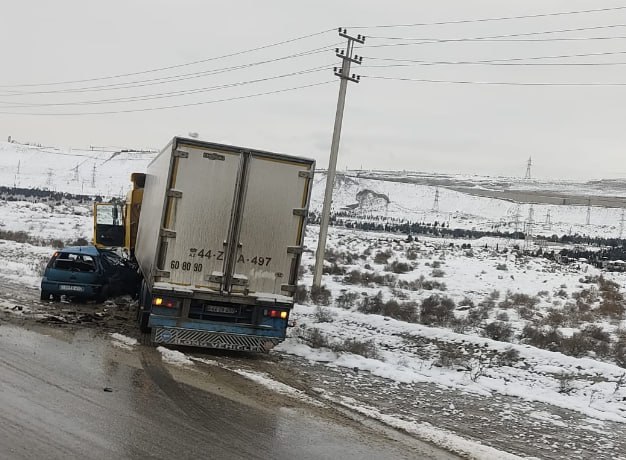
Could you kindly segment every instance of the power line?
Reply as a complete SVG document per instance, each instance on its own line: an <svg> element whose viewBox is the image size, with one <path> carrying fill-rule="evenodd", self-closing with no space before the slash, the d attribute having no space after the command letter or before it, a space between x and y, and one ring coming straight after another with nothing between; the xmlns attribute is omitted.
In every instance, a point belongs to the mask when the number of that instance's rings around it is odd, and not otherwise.
<svg viewBox="0 0 626 460"><path fill-rule="evenodd" d="M546 34L563 33L584 31L606 29L611 28L626 27L626 24L610 24L607 25L561 29L554 29L541 31L494 35L478 37L468 37L444 39L437 39L405 38L405 40L409 40L411 43L393 43L374 45L366 45L361 48L374 48L400 46L409 46L436 43L457 42L489 40L540 35Z"/></svg>
<svg viewBox="0 0 626 460"><path fill-rule="evenodd" d="M139 75L184 67L237 56L269 48L278 46L313 37L321 35L336 30L332 28L309 34L269 44L222 55L189 62L185 63L140 71L85 79L53 82L9 85L0 85L0 88L26 87L41 86L50 86L98 81L125 77Z"/></svg>
<svg viewBox="0 0 626 460"><path fill-rule="evenodd" d="M479 38L481 37L471 38L445 39L423 37L419 38L399 37L368 36L368 39L401 40L405 40L431 42L444 42L448 41L463 42L536 42L565 41L584 41L603 40L626 39L626 36L620 36L588 37L551 37L531 39L517 39L513 38L509 39L505 38L500 39L496 38ZM554 32L537 32L532 34L552 33L556 33ZM515 36L518 34L505 35L508 36Z"/></svg>
<svg viewBox="0 0 626 460"><path fill-rule="evenodd" d="M325 65L280 75L252 80L238 82L208 87L154 94L138 96L132 96L121 98L104 99L88 101L49 103L14 103L0 100L0 104L5 104L4 107L11 108L32 108L37 107L60 106L90 105L107 104L124 103L149 100L183 96L247 85L288 77L313 73L329 69L331 65Z"/></svg>
<svg viewBox="0 0 626 460"><path fill-rule="evenodd" d="M498 65L508 63L506 62L533 60L554 59L561 59L579 57L601 56L626 54L626 51L615 51L613 52L581 53L576 54L558 55L519 57L483 60L467 61L430 61L396 58L386 58L370 56L363 56L369 59L383 61L394 62L413 63L423 65L456 64L494 64ZM552 65L562 65L568 63L549 63ZM597 63L583 63L577 65L591 65ZM524 63L519 64L523 65Z"/></svg>
<svg viewBox="0 0 626 460"><path fill-rule="evenodd" d="M526 19L566 15L571 15L622 10L626 9L626 6L620 6L616 7L611 7L595 9L545 13L526 15L503 17L495 17L460 20L445 21L425 23L397 24L387 24L364 26L350 26L350 28L361 29L408 27L415 27L439 25L459 24L509 20Z"/></svg>
<svg viewBox="0 0 626 460"><path fill-rule="evenodd" d="M384 76L362 75L362 78L378 79L385 80L405 81L425 83L465 84L478 85L491 85L514 86L562 86L566 87L591 86L603 87L616 86L626 86L626 83L620 82L615 83L585 82L578 83L576 82L507 82L485 81L455 80L420 79L414 78L390 77Z"/></svg>
<svg viewBox="0 0 626 460"><path fill-rule="evenodd" d="M181 81L238 70L264 64L276 62L288 59L321 53L332 49L334 45L330 45L324 47L272 59L234 66L191 73L165 77L104 85L69 89L38 91L16 91L5 94L0 94L1 97L48 94L94 92L127 89L157 85Z"/></svg>
<svg viewBox="0 0 626 460"><path fill-rule="evenodd" d="M220 99L183 104L155 107L122 110L114 111L92 112L59 113L15 112L1 111L0 114L5 115L47 116L75 116L98 115L104 115L128 113L152 111L171 109L203 105L245 99L267 95L275 94L323 85L331 83L335 80L326 81L293 87L270 91L246 95Z"/></svg>

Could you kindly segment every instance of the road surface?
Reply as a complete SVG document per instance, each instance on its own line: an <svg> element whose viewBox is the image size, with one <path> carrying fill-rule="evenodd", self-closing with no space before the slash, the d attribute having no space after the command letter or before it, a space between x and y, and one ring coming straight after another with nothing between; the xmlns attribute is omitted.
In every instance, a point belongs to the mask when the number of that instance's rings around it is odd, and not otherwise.
<svg viewBox="0 0 626 460"><path fill-rule="evenodd" d="M329 408L318 408L274 393L237 376L226 377L212 366L193 365L191 370L164 364L158 351L151 347L138 345L129 349L114 346L109 336L90 329L78 328L47 328L30 330L3 322L0 327L0 459L90 459L203 458L296 459L371 459L456 458L442 451L399 434L391 435L361 425Z"/></svg>

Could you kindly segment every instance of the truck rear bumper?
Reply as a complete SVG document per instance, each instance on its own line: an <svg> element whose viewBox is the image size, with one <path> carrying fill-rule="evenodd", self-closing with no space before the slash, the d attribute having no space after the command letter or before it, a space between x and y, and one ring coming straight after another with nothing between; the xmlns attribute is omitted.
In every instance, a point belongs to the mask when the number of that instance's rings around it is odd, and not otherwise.
<svg viewBox="0 0 626 460"><path fill-rule="evenodd" d="M257 336L219 332L208 331L204 330L157 326L152 328L152 340L154 343L179 345L211 348L243 351L268 352L283 340L277 337Z"/></svg>

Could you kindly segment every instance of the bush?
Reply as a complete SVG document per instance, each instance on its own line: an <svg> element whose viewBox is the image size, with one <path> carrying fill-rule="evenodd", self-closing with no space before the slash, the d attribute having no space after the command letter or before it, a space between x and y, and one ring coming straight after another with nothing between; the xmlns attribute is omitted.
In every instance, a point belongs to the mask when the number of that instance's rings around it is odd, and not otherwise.
<svg viewBox="0 0 626 460"><path fill-rule="evenodd" d="M390 271L397 274L401 274L406 273L412 271L413 267L409 264L405 262L393 261L393 262L385 267L385 271Z"/></svg>
<svg viewBox="0 0 626 460"><path fill-rule="evenodd" d="M331 291L324 286L318 287L312 286L310 293L310 298L312 302L317 305L324 305L326 306L330 304L332 298Z"/></svg>
<svg viewBox="0 0 626 460"><path fill-rule="evenodd" d="M413 323L417 322L418 318L417 309L417 304L413 302L406 302L400 303L394 300L391 300L383 304L382 313L383 315L399 320Z"/></svg>
<svg viewBox="0 0 626 460"><path fill-rule="evenodd" d="M496 266L496 270L505 271L509 270L508 269L507 265L504 263L498 263Z"/></svg>
<svg viewBox="0 0 626 460"><path fill-rule="evenodd" d="M490 323L489 323L484 327L483 334L484 336L492 339L498 341L509 342L513 334L512 328L510 324L502 321L495 321Z"/></svg>
<svg viewBox="0 0 626 460"><path fill-rule="evenodd" d="M358 308L360 312L368 314L381 314L382 312L384 301L383 303L382 291L379 291L374 297L364 296L363 300L361 304Z"/></svg>
<svg viewBox="0 0 626 460"><path fill-rule="evenodd" d="M563 337L561 333L555 328L546 329L537 327L530 325L526 325L523 330L521 336L523 343L527 343L536 347L553 351L558 351Z"/></svg>
<svg viewBox="0 0 626 460"><path fill-rule="evenodd" d="M443 270L439 269L433 269L431 273L431 276L435 278L441 278L445 276L445 272Z"/></svg>
<svg viewBox="0 0 626 460"><path fill-rule="evenodd" d="M329 308L326 308L318 305L315 310L314 314L314 318L316 322L321 323L329 323L334 321L334 316Z"/></svg>
<svg viewBox="0 0 626 460"><path fill-rule="evenodd" d="M309 293L305 285L298 285L294 294L294 302L302 304L306 303L308 299L309 295Z"/></svg>
<svg viewBox="0 0 626 460"><path fill-rule="evenodd" d="M329 344L328 340L325 335L323 335L319 329L315 328L311 328L303 331L302 338L311 348L329 348Z"/></svg>
<svg viewBox="0 0 626 460"><path fill-rule="evenodd" d="M376 253L375 257L374 258L374 263L383 265L387 264L389 259L393 254L391 250L387 250L385 251Z"/></svg>
<svg viewBox="0 0 626 460"><path fill-rule="evenodd" d="M453 300L447 297L441 297L438 295L433 295L423 300L420 311L420 323L428 325L445 325L454 317L453 312L455 305Z"/></svg>
<svg viewBox="0 0 626 460"><path fill-rule="evenodd" d="M336 298L335 303L336 306L341 308L348 309L356 305L357 300L359 296L357 293L348 291L344 292Z"/></svg>
<svg viewBox="0 0 626 460"><path fill-rule="evenodd" d="M334 352L342 352L356 354L368 358L375 359L379 357L378 351L374 341L373 340L365 341L361 341L355 338L348 338L342 342L331 346Z"/></svg>

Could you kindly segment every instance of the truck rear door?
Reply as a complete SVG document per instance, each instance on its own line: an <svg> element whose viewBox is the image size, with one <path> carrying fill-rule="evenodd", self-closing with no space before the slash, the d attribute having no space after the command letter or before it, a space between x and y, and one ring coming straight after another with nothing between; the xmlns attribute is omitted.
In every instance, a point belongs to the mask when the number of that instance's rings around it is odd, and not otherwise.
<svg viewBox="0 0 626 460"><path fill-rule="evenodd" d="M177 147L165 217L165 229L174 232L168 240L164 260L164 270L169 272L169 283L219 289L226 255L225 243L228 237L235 193L239 186L239 176L242 165L242 157L240 153L200 147L181 143ZM218 280L217 284L209 282L212 277Z"/></svg>
<svg viewBox="0 0 626 460"><path fill-rule="evenodd" d="M241 210L238 241L232 279L232 291L243 286L253 292L289 295L290 291L289 285L295 285L297 266L302 247L305 213L308 203L314 163L281 157L257 154L253 152L246 161L246 178L245 197Z"/></svg>

